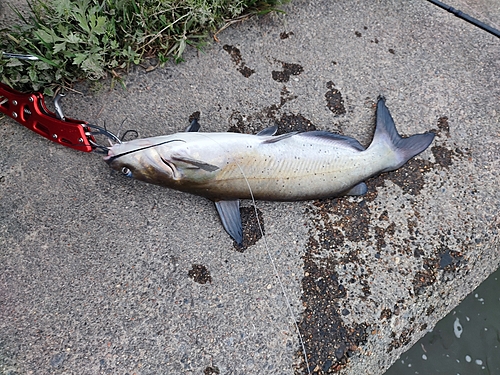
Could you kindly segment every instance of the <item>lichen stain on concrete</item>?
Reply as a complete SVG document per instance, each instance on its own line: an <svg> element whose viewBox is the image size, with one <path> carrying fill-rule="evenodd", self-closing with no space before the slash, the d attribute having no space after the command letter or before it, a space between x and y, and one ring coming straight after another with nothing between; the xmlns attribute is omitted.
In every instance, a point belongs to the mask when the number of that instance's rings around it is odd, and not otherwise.
<svg viewBox="0 0 500 375"><path fill-rule="evenodd" d="M394 332L392 332L391 336L393 339L389 346L388 350L387 348L387 353L391 352L393 349L401 347L407 345L411 341L414 330L413 328L409 328L404 330L403 331L399 336L400 337L395 337L398 335Z"/></svg>
<svg viewBox="0 0 500 375"><path fill-rule="evenodd" d="M232 60L237 67L237 69L244 77L249 78L256 71L246 66L246 65L242 58L240 50L237 47L229 45L224 45L223 48L231 57Z"/></svg>
<svg viewBox="0 0 500 375"><path fill-rule="evenodd" d="M325 94L328 109L337 116L341 115L346 113L342 96L339 90L336 89L334 83L330 80L326 85L328 90Z"/></svg>
<svg viewBox="0 0 500 375"><path fill-rule="evenodd" d="M216 375L220 374L220 371L218 367L214 366L207 366L204 371L204 375Z"/></svg>
<svg viewBox="0 0 500 375"><path fill-rule="evenodd" d="M345 325L341 316L350 313L345 309L341 310L339 301L347 296L346 288L339 282L338 276L335 270L337 265L336 261L332 258L324 258L317 265L313 253L319 245L314 243L314 239L310 238L309 251L304 255L305 275L302 281L302 289L308 292L303 294L302 301L305 309L303 313L304 318L299 324L299 328L302 333L310 369L313 374L324 374L336 372L342 368L359 345L365 342L367 337L367 325L362 323L351 327ZM304 361L298 370L307 373ZM302 350L295 354L302 357Z"/></svg>
<svg viewBox="0 0 500 375"><path fill-rule="evenodd" d="M255 211L255 207L240 207L240 212L243 229L243 241L241 245L240 245L233 241L234 249L240 252L243 252L249 247L255 244L262 236L261 228L265 235L264 226L264 221L262 213L259 209L257 209L258 215L258 221Z"/></svg>
<svg viewBox="0 0 500 375"><path fill-rule="evenodd" d="M422 237L418 227L421 216L418 210L418 197L426 186L426 175L450 166L457 157L461 159L465 153L450 150L441 145L434 145L434 162L418 158L412 159L400 169L367 180L368 192L364 197L345 197L315 201L305 210L312 226L304 257L303 301L305 310L299 324L310 360L311 368L317 375L336 372L346 365L349 355L337 358L334 351L340 348L356 348L366 341L369 327L376 327L380 324L386 324L400 314L410 302L405 299L416 299L427 292L427 288L436 282L446 282L455 278L468 262L463 255L467 252L468 243L459 239L452 233L437 229L435 235L438 245L430 255L421 246L418 239ZM373 275L370 259L376 260L397 254L415 262L410 268L399 269L397 265L389 265L385 272L402 274L409 282L409 297L399 299L390 307L384 306L371 299L370 283ZM391 219L393 214L376 203L380 188L385 186L387 179L398 186L406 197L395 210L409 213L406 219L407 227L403 232ZM366 308L380 310L378 322L351 322L351 327L347 327L342 316L343 300L366 301ZM415 332L426 325L410 316L406 329L398 334L394 333L387 351L407 345ZM321 323L342 327L348 332L357 332L358 336L352 337L347 334L339 337L332 334ZM438 125L441 132L450 132L441 118ZM338 271L347 266L350 274L343 272L344 279L339 278ZM347 295L347 290L360 290L359 295ZM406 237L398 239L398 233L406 233ZM306 373L306 369L302 366L299 373ZM361 288L351 288L357 282ZM360 327L364 327L365 334L361 334ZM433 313L430 307L427 312Z"/></svg>
<svg viewBox="0 0 500 375"><path fill-rule="evenodd" d="M198 264L192 264L192 269L188 271L188 276L198 283L201 284L211 283L212 279L210 273L206 267L206 266Z"/></svg>
<svg viewBox="0 0 500 375"><path fill-rule="evenodd" d="M262 110L249 114L243 114L238 111L234 111L231 115L229 121L230 128L229 126L228 132L246 133L254 134L261 130L265 127L273 125L278 125L278 134L290 131L302 131L315 130L315 128L310 121L302 117L300 121L296 121L298 126L306 122L311 126L303 126L299 129L295 129L291 126L287 127L286 124L280 124L279 112L284 105L288 102L296 99L298 97L292 93L284 85L280 92L280 103L271 105L263 108ZM291 116L302 116L299 114L297 115L288 115ZM259 123L265 126L258 126Z"/></svg>
<svg viewBox="0 0 500 375"><path fill-rule="evenodd" d="M272 79L278 82L288 82L291 76L294 75L300 75L304 70L302 66L298 64L292 63L288 63L279 61L277 61L281 63L283 71L272 71Z"/></svg>
<svg viewBox="0 0 500 375"><path fill-rule="evenodd" d="M296 131L301 132L312 131L317 129L312 122L303 116L299 113L300 114L285 114L281 116L281 118L276 121L276 125L278 125L277 135Z"/></svg>

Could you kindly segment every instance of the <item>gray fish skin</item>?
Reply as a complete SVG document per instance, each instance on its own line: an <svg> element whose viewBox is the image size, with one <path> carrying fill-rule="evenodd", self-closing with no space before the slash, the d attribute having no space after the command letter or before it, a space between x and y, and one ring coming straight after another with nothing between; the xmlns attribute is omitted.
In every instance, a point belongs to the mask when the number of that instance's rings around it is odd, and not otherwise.
<svg viewBox="0 0 500 375"><path fill-rule="evenodd" d="M379 99L377 107L377 123L373 141L366 150L355 139L326 132L310 132L279 136L230 133L206 133L188 132L150 138L139 139L112 146L105 159L112 168L139 180L202 196L215 201L222 200L247 199L253 197L259 200L293 201L325 198L343 195L369 177L399 168L411 158L426 149L435 137L433 133L414 135L408 138L400 137L383 99Z"/></svg>
<svg viewBox="0 0 500 375"><path fill-rule="evenodd" d="M243 235L239 207L239 199L248 199L288 201L317 199L349 195L363 195L367 190L364 180L380 173L395 170L426 149L434 139L434 133L417 134L404 139L399 135L384 101L381 97L377 105L376 128L371 145L366 149L354 138L326 132L317 131L273 136L276 128L268 128L256 135L233 133L198 133L199 126L196 121L183 133L135 140L111 146L105 159L110 167L136 179L209 198L214 201L225 230L238 244L242 245Z"/></svg>

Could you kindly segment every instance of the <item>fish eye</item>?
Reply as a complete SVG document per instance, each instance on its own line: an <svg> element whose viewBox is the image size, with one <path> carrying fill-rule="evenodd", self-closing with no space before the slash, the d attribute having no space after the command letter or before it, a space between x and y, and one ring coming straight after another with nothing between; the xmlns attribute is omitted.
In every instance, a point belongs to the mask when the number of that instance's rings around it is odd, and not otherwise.
<svg viewBox="0 0 500 375"><path fill-rule="evenodd" d="M122 167L121 170L122 174L123 174L128 177L132 177L132 173L130 169L126 167Z"/></svg>

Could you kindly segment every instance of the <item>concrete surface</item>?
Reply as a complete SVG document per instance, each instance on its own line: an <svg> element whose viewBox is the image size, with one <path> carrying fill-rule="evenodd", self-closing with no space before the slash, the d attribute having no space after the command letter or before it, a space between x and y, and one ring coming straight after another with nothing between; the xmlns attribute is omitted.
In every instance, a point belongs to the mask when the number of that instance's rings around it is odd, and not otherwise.
<svg viewBox="0 0 500 375"><path fill-rule="evenodd" d="M434 129L438 135L430 149L398 171L368 180L369 192L365 197L298 203L257 202L263 220L269 255L263 239L251 240L243 252L237 251L221 225L211 201L131 180L109 170L98 155L80 153L55 144L4 118L0 123L0 373L14 374L306 374L294 321L299 325L313 373L380 374L499 265L499 102L500 40L423 1L294 1L284 8L288 14L251 20L225 30L205 52L188 51L185 63L145 72L141 67L127 76L127 89L103 90L96 95L82 85L83 95L71 95L62 103L67 116L106 125L115 132L123 120L143 137L183 131L191 114L200 110L202 131L256 131L277 122L282 129L319 129L340 132L368 144L374 128L374 102L382 93L401 133L407 135ZM482 0L476 9L490 9L489 19L499 20L500 12L494 1ZM274 261L293 312L291 316L269 256ZM255 229L248 207L244 223L250 235Z"/></svg>

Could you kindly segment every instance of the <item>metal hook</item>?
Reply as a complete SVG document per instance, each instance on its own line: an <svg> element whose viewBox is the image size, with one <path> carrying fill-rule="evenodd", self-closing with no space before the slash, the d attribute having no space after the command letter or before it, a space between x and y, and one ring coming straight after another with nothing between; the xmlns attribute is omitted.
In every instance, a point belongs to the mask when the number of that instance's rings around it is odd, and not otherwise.
<svg viewBox="0 0 500 375"><path fill-rule="evenodd" d="M54 104L56 115L57 118L63 121L65 121L65 117L63 113L62 109L59 103L62 97L67 96L63 93L59 93L61 92L57 93L54 99Z"/></svg>
<svg viewBox="0 0 500 375"><path fill-rule="evenodd" d="M117 136L106 129L102 127L96 125L88 124L84 125L91 130L85 133L89 138L89 142L92 146L96 148L96 152L107 154L109 147L97 144L91 137L98 135L102 135L108 138L112 142L119 143L123 143Z"/></svg>

